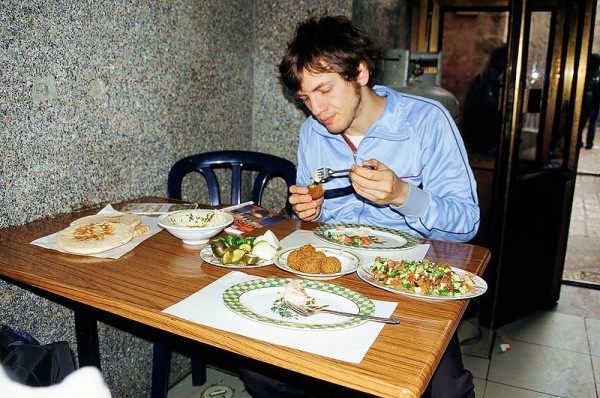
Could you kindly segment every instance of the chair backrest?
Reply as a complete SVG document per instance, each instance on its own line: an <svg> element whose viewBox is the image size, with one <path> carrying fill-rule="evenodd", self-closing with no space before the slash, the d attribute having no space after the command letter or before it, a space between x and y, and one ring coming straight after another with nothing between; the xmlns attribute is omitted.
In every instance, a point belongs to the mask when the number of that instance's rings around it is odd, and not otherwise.
<svg viewBox="0 0 600 398"><path fill-rule="evenodd" d="M245 170L258 172L253 184L251 198L254 203L262 205L263 192L268 181L275 177L281 177L287 184L286 198L289 198L289 187L296 182L296 165L287 159L264 153L249 151L226 150L201 153L184 158L176 162L172 167L169 173L167 187L167 196L176 199L182 199L182 185L184 177L189 173L194 172L200 173L206 181L209 192L209 205L214 206L222 204L219 185L214 169L231 169L231 179L230 204L241 204L242 171ZM288 214L292 214L291 206L287 200L285 207Z"/></svg>

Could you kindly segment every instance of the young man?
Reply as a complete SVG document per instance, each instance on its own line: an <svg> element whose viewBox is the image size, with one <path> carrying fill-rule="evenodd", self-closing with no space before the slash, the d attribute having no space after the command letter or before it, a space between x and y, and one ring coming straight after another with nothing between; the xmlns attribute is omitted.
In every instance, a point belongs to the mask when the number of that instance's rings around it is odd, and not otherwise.
<svg viewBox="0 0 600 398"><path fill-rule="evenodd" d="M310 19L299 26L279 67L283 83L296 93L312 115L302 125L299 136L297 185L290 187L290 201L297 216L302 220L382 226L406 231L416 236L453 241L467 241L473 238L479 226L479 210L475 183L460 134L448 112L437 102L419 97L401 94L385 87L372 85L378 51L366 34L346 18L327 16L318 20ZM435 372L426 395L437 398L473 397L472 374L463 368L459 344L455 335ZM348 175L324 181L325 195L313 200L307 187L311 184L315 170L321 167L352 170ZM277 383L247 378L247 388L258 396L270 396L264 391L271 390L276 397Z"/></svg>
<svg viewBox="0 0 600 398"><path fill-rule="evenodd" d="M401 94L383 86L371 87L377 52L366 35L344 17L324 17L318 21L311 20L301 25L280 66L283 83L296 92L312 115L306 119L300 130L298 154L298 185L291 187L290 202L299 219L384 226L410 232L417 236L454 241L467 241L475 237L479 224L479 209L475 183L460 134L448 112L439 103L423 98ZM334 178L324 183L325 196L317 200L312 199L307 189L317 168L346 169L353 165L349 178ZM376 171L366 168L361 165L376 166Z"/></svg>

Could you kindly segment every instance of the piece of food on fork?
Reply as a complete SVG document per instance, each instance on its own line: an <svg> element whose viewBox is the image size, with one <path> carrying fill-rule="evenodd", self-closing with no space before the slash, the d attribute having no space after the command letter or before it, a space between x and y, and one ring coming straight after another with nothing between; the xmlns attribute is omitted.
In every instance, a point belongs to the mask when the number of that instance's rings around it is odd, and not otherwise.
<svg viewBox="0 0 600 398"><path fill-rule="evenodd" d="M324 194L323 184L320 183L320 182L316 182L309 185L308 186L309 193L312 198L313 199L317 199L323 196Z"/></svg>

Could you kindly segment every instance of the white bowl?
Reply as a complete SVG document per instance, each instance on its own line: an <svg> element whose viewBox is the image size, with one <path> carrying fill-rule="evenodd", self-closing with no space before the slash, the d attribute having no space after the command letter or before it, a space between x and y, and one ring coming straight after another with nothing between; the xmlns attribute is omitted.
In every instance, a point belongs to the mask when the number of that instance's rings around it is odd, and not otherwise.
<svg viewBox="0 0 600 398"><path fill-rule="evenodd" d="M201 209L192 209L190 210L183 210L171 212L160 216L157 221L158 225L170 232L173 235L183 240L183 243L190 245L197 245L206 243L211 238L217 235L233 222L233 215L219 210Z"/></svg>

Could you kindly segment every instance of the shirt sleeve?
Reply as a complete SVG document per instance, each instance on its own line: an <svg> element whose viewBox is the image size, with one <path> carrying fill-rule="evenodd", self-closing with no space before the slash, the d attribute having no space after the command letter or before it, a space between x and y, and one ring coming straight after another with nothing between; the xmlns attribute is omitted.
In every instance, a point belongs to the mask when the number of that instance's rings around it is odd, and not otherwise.
<svg viewBox="0 0 600 398"><path fill-rule="evenodd" d="M430 194L415 186L409 183L409 191L407 199L405 203L401 206L389 205L394 209L409 218L419 218L425 215L430 203Z"/></svg>
<svg viewBox="0 0 600 398"><path fill-rule="evenodd" d="M437 116L421 127L423 132L421 146L424 167L421 188L412 185L409 192L409 196L405 204L394 209L404 216L407 224L423 236L452 241L468 241L474 237L479 227L480 213L476 189L476 183L468 161L468 157L461 137L457 128L447 112L441 111Z"/></svg>

